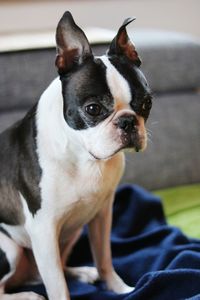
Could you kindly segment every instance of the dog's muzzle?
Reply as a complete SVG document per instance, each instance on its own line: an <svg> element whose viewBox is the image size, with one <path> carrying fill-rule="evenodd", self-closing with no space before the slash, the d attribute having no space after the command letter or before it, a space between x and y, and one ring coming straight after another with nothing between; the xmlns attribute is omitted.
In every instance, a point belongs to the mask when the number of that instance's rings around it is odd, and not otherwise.
<svg viewBox="0 0 200 300"><path fill-rule="evenodd" d="M136 151L137 152L143 149L144 147L144 135L141 135L140 132L140 125L136 116L132 114L130 115L126 115L120 116L115 122L115 126L116 124L117 128L121 129L121 139L123 148L134 148Z"/></svg>

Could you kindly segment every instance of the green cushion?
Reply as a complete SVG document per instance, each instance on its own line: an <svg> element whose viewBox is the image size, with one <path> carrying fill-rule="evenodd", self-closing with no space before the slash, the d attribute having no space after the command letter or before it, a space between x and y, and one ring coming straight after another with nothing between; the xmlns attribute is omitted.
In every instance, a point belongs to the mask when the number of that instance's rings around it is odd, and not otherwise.
<svg viewBox="0 0 200 300"><path fill-rule="evenodd" d="M196 184L194 185L189 185L187 186L170 188L162 190L155 191L154 193L159 196L162 200L166 217L169 224L176 226L180 228L188 235L195 238L200 238L200 184Z"/></svg>

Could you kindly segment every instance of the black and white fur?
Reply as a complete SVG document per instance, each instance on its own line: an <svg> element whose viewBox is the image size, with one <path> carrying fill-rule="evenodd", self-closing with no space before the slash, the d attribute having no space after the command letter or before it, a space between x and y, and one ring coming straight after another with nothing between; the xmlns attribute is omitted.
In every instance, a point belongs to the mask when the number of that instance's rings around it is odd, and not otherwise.
<svg viewBox="0 0 200 300"><path fill-rule="evenodd" d="M133 290L116 273L112 265L110 245L110 235L114 192L124 170L124 156L122 150L126 148L132 148L138 151L146 147L146 134L145 125L151 106L151 96L147 82L139 67L140 60L135 49L126 32L126 26L134 19L126 19L111 44L107 54L101 57L94 57L86 37L82 30L76 25L70 13L66 12L59 22L56 33L57 51L56 64L60 76L54 80L44 92L38 102L23 119L4 132L0 136L0 300L44 299L42 296L31 293L6 294L6 291L29 280L37 280L41 277L50 300L69 300L70 298L63 271L87 282L93 282L99 278L105 281L107 288L117 293L126 293ZM85 224L88 224L90 243L96 267L66 268L66 261Z"/></svg>

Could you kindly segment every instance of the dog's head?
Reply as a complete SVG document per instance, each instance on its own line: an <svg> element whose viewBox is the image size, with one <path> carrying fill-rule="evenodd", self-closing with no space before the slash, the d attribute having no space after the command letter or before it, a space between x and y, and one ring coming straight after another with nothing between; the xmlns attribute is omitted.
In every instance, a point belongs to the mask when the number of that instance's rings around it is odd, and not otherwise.
<svg viewBox="0 0 200 300"><path fill-rule="evenodd" d="M119 151L126 148L132 148L137 151L145 149L147 140L146 135L145 123L149 115L152 101L149 87L140 67L141 62L133 44L128 37L126 30L126 26L135 19L127 18L119 29L117 34L111 43L106 55L99 57L93 56L89 43L84 33L75 23L70 12L65 12L58 24L56 33L57 51L56 63L62 84L62 90L64 105L63 111L65 120L91 156L96 159L106 159L112 156Z"/></svg>

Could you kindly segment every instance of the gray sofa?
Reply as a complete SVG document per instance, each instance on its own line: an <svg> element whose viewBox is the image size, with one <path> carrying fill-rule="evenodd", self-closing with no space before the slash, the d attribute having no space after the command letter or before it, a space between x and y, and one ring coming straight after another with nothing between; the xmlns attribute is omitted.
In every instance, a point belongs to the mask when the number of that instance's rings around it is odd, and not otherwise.
<svg viewBox="0 0 200 300"><path fill-rule="evenodd" d="M129 182L138 184L150 189L155 189L199 182L200 178L200 58L200 43L187 36L170 32L148 31L139 31L128 34L132 36L143 62L142 68L151 86L154 96L154 102L151 114L147 124L149 138L148 149L142 153L127 153L126 158L127 166L122 182ZM54 64L55 56L55 47L42 47L44 48L9 51L0 51L0 132L24 115L31 106L36 102L43 91L57 74ZM102 54L108 47L107 43L95 43L92 48L95 54Z"/></svg>

